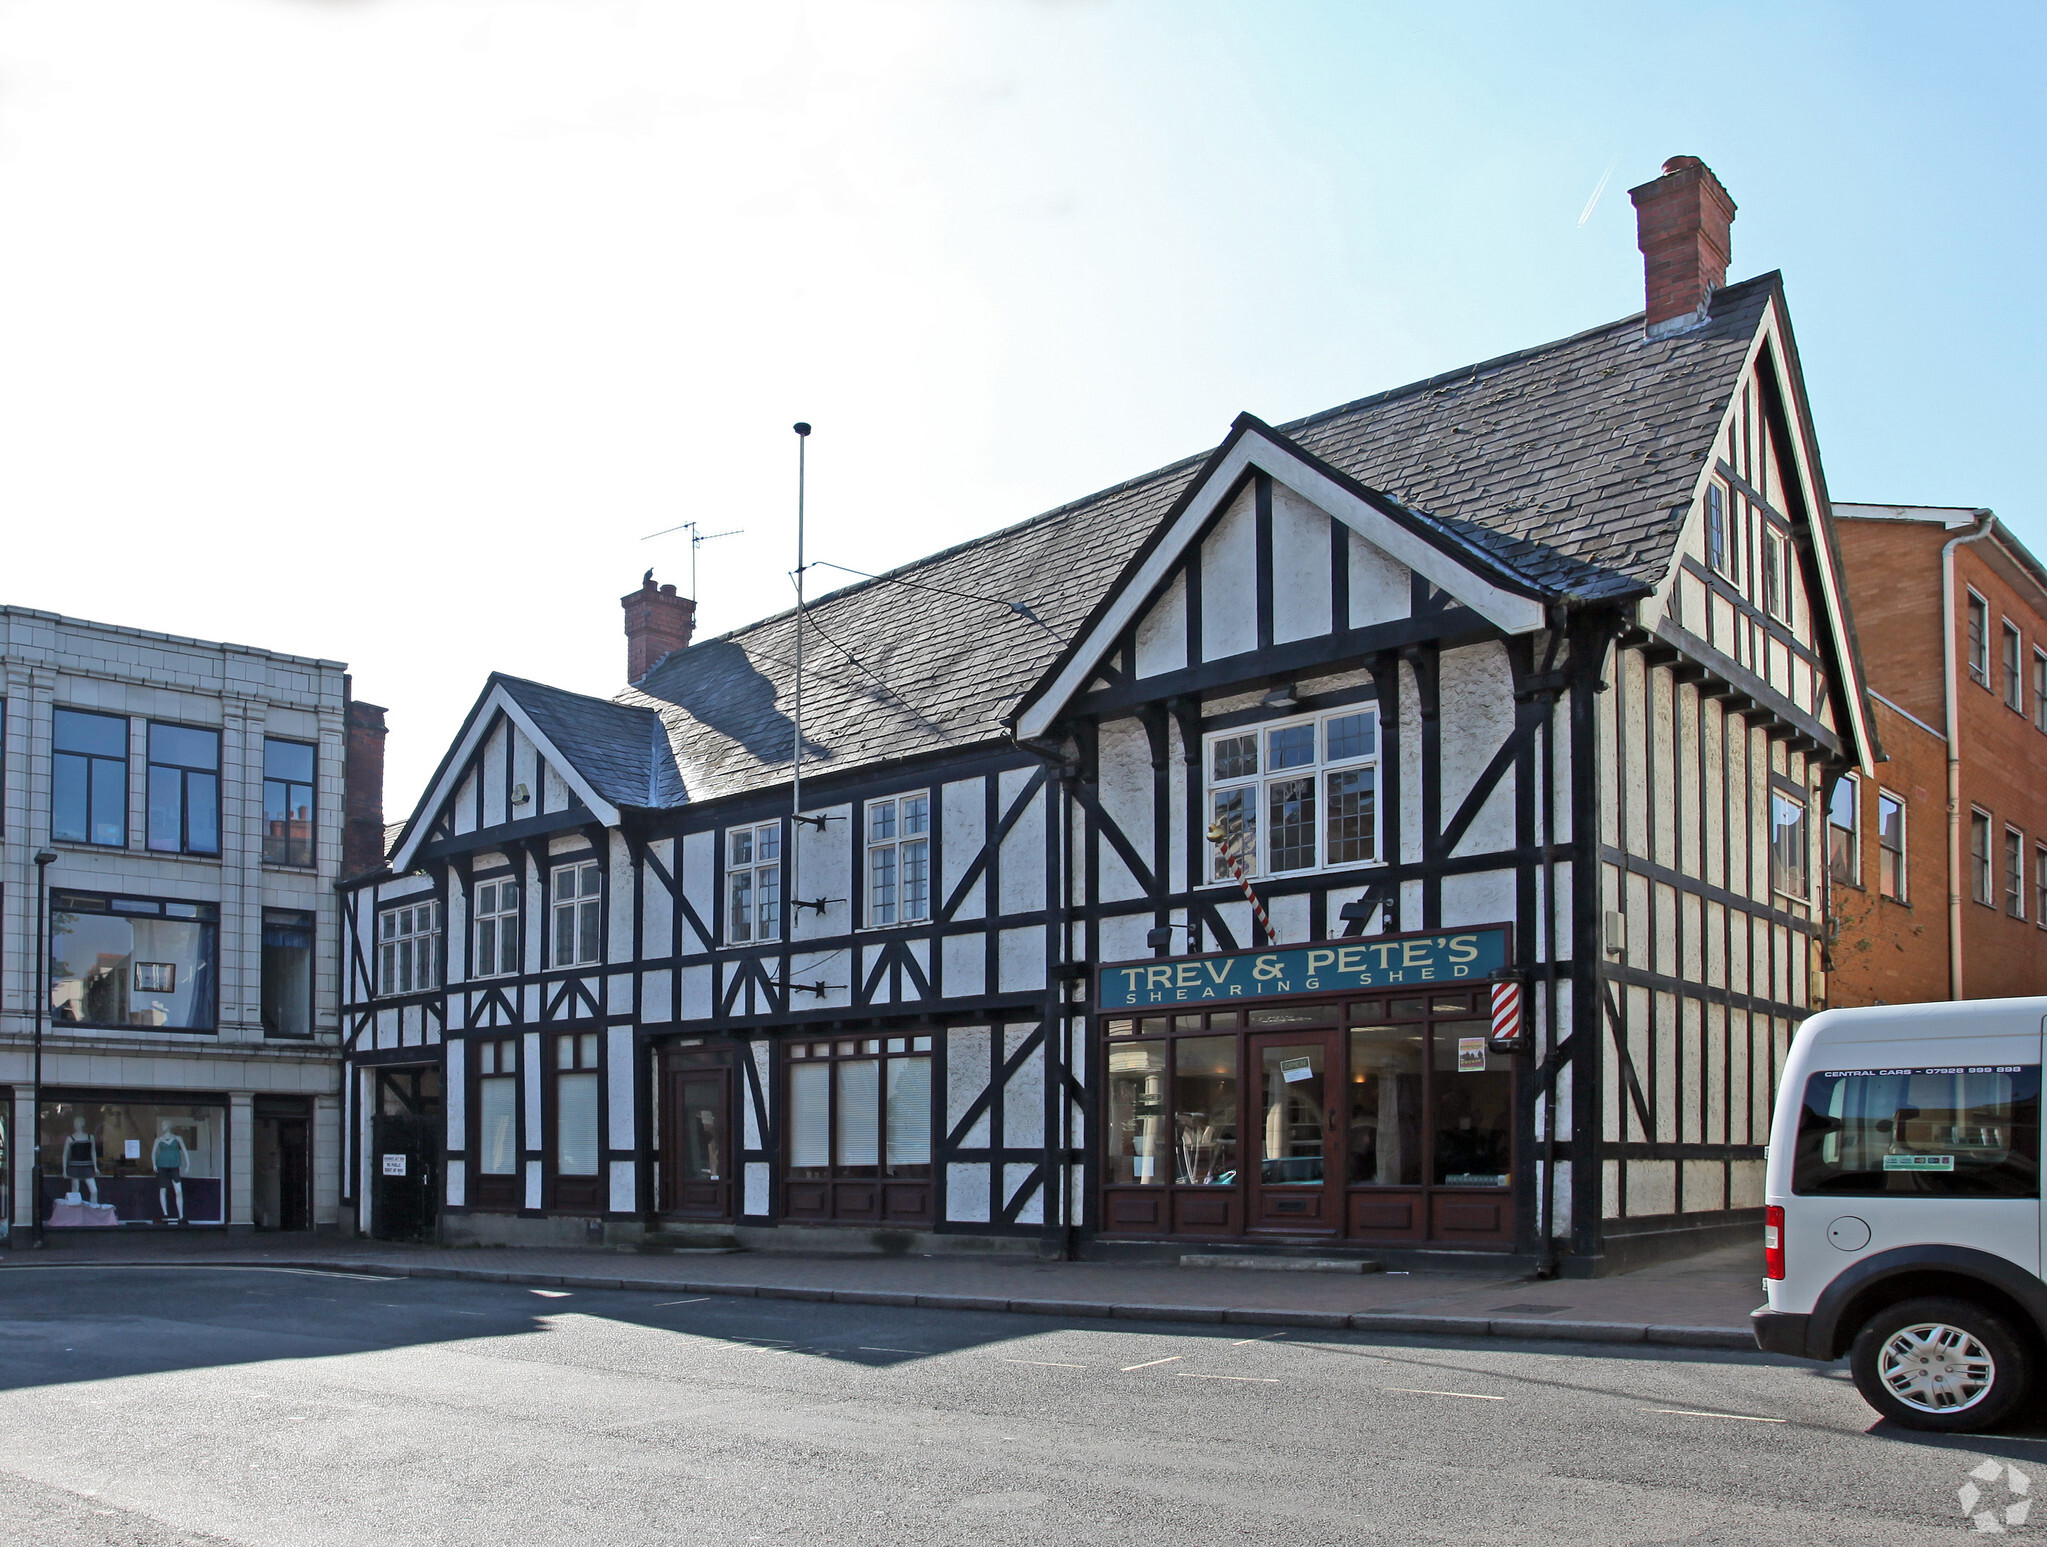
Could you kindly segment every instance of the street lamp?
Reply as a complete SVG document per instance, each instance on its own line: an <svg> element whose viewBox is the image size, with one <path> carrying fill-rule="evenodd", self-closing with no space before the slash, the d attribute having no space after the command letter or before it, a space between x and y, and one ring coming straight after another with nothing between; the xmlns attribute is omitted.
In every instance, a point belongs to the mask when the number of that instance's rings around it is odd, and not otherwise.
<svg viewBox="0 0 2047 1547"><path fill-rule="evenodd" d="M44 1244L44 1232L41 1187L40 1128L42 1097L44 1019L48 1008L49 952L46 934L48 866L59 858L56 852L45 848L33 856L38 872L35 948L38 962L35 980L37 985L33 1039L33 1090L31 1114L31 1173L34 1247L40 1249Z"/></svg>

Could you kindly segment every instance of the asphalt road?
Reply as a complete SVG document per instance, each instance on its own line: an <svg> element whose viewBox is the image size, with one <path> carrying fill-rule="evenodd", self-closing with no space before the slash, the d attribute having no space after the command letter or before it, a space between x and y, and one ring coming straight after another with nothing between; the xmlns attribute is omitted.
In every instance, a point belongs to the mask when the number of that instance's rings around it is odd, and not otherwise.
<svg viewBox="0 0 2047 1547"><path fill-rule="evenodd" d="M2047 1477L2047 1424L1997 1437L1931 1439L1877 1426L1842 1372L1747 1354L1393 1338L1152 1323L1049 1323L1044 1317L528 1288L275 1270L0 1268L0 1542L52 1547L166 1547L170 1544L721 1544L1285 1543L1690 1544L1922 1544L1974 1535L1956 1493L1986 1461ZM1981 1508L2015 1503L2008 1469L1980 1482ZM2047 1538L2047 1511L2008 1536Z"/></svg>

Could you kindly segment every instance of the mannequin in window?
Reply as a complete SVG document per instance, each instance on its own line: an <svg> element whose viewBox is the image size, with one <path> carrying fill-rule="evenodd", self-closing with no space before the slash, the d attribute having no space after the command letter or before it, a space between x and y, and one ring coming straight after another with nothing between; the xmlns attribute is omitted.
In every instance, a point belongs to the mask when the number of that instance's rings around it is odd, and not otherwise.
<svg viewBox="0 0 2047 1547"><path fill-rule="evenodd" d="M166 1222L185 1223L182 1192L182 1173L189 1165L189 1152L182 1138L173 1131L170 1118L159 1118L158 1135L152 1147L152 1161L159 1183L161 1212Z"/></svg>
<svg viewBox="0 0 2047 1547"><path fill-rule="evenodd" d="M63 1141L62 1160L63 1175L70 1181L68 1201L79 1201L82 1184L91 1202L96 1205L99 1201L97 1191L99 1148L97 1139L87 1132L85 1118L78 1116L73 1118L73 1132Z"/></svg>

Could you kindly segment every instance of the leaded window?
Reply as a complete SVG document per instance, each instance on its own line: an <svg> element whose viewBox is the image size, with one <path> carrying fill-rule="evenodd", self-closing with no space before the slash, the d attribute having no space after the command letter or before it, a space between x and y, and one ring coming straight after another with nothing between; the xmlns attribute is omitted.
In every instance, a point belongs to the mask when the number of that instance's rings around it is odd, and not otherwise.
<svg viewBox="0 0 2047 1547"><path fill-rule="evenodd" d="M781 824L777 821L730 829L727 833L727 938L734 943L777 940L780 936L782 871L781 864Z"/></svg>
<svg viewBox="0 0 2047 1547"><path fill-rule="evenodd" d="M383 910L378 923L379 966L378 991L384 995L399 995L432 990L440 986L440 910L438 902L424 901Z"/></svg>
<svg viewBox="0 0 2047 1547"><path fill-rule="evenodd" d="M1220 733L1208 738L1209 816L1219 843L1212 844L1210 878L1228 880L1240 862L1247 874L1287 874L1375 862L1378 856L1378 717L1376 707L1365 707Z"/></svg>
<svg viewBox="0 0 2047 1547"><path fill-rule="evenodd" d="M930 916L930 797L921 791L869 802L865 809L865 842L867 889L866 925L881 926L927 920Z"/></svg>
<svg viewBox="0 0 2047 1547"><path fill-rule="evenodd" d="M479 978L515 973L520 969L520 924L521 886L516 878L505 877L477 883L472 893L472 912L474 924L474 947L471 976Z"/></svg>
<svg viewBox="0 0 2047 1547"><path fill-rule="evenodd" d="M601 960L601 878L599 862L593 860L555 867L551 877L551 966L562 967L593 964Z"/></svg>

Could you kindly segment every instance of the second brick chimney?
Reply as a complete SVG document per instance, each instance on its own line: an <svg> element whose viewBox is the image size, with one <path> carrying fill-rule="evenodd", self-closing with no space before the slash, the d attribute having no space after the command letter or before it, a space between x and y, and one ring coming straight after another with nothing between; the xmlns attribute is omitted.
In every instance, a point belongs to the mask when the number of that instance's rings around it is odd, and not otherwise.
<svg viewBox="0 0 2047 1547"><path fill-rule="evenodd" d="M1730 256L1730 228L1736 212L1735 204L1713 172L1694 156L1676 156L1664 163L1662 176L1629 191L1638 214L1638 245L1644 256L1646 300L1645 333L1651 340L1678 333L1705 321L1712 293L1724 285Z"/></svg>
<svg viewBox="0 0 2047 1547"><path fill-rule="evenodd" d="M386 708L350 697L346 705L344 760L344 819L342 876L346 878L379 870L384 862L384 763L386 728Z"/></svg>
<svg viewBox="0 0 2047 1547"><path fill-rule="evenodd" d="M637 683L666 655L689 645L694 625L694 599L678 596L673 583L657 587L649 569L639 590L620 599L624 610L624 629L628 642L628 683Z"/></svg>

